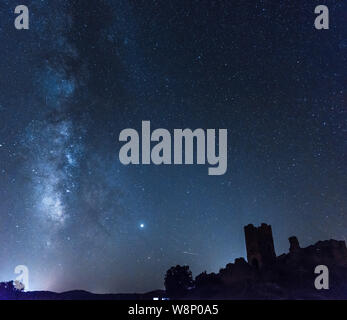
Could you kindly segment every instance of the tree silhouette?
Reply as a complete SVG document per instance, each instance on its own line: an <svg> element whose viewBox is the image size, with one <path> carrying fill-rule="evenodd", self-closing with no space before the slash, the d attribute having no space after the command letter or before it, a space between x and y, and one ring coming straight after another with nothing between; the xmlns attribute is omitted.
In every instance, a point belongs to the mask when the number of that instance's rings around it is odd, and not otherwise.
<svg viewBox="0 0 347 320"><path fill-rule="evenodd" d="M178 265L170 268L166 273L165 282L164 282L167 294L172 297L182 297L187 293L189 289L193 287L194 283L192 277L192 273L189 269L189 266L182 266Z"/></svg>
<svg viewBox="0 0 347 320"><path fill-rule="evenodd" d="M0 299L3 300L7 300L16 299L24 289L24 286L18 287L18 283L13 281L8 281L10 282L1 282L0 285Z"/></svg>

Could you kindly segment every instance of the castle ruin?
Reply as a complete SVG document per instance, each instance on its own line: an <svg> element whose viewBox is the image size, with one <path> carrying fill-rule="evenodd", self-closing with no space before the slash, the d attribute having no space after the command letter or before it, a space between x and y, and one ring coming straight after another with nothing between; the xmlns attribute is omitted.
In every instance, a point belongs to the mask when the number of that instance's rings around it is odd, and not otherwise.
<svg viewBox="0 0 347 320"><path fill-rule="evenodd" d="M274 263L276 259L276 255L275 252L271 226L263 223L258 228L250 224L244 227L246 246L248 263L252 266L258 269L266 265L270 265Z"/></svg>

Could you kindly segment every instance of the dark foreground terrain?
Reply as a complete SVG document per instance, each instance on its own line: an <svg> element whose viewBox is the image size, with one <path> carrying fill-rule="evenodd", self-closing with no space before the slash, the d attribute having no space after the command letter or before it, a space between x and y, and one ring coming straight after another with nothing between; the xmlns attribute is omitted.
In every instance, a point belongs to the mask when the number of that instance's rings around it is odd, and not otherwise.
<svg viewBox="0 0 347 320"><path fill-rule="evenodd" d="M95 294L79 290L60 293L43 291L29 292L20 291L20 283L8 282L0 284L0 299L37 300L148 300L168 298L173 299L240 299L244 300L259 299L347 299L347 249L345 241L329 240L321 241L301 249L298 239L294 237L289 238L290 247L288 253L276 256L273 242L271 226L263 224L257 228L252 225L245 226L245 236L247 252L247 261L243 258L235 259L234 263L229 263L217 273L202 273L193 279L192 274L188 266L176 266L169 269L166 274L164 282L166 290L158 290L141 294ZM325 278L321 277L325 269Z"/></svg>

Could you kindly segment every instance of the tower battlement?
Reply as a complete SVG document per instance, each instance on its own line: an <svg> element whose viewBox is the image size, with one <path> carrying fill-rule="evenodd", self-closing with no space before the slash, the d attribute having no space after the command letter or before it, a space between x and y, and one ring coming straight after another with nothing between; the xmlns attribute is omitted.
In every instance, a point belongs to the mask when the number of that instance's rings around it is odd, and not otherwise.
<svg viewBox="0 0 347 320"><path fill-rule="evenodd" d="M254 267L259 268L271 264L275 261L276 257L273 240L272 231L271 225L263 223L258 227L253 226L255 225L250 224L244 227L248 263Z"/></svg>

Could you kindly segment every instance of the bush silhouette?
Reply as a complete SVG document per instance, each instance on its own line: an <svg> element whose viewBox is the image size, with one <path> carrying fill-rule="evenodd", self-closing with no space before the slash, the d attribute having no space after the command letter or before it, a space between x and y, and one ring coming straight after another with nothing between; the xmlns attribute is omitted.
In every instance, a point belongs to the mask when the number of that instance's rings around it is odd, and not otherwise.
<svg viewBox="0 0 347 320"><path fill-rule="evenodd" d="M171 297L180 297L186 294L190 288L192 288L194 284L192 277L192 273L189 269L189 266L182 266L178 265L170 268L166 273L165 280L165 286L167 294Z"/></svg>
<svg viewBox="0 0 347 320"><path fill-rule="evenodd" d="M10 281L8 282L1 282L0 285L0 299L3 300L7 300L16 299L24 289L23 285L19 290L18 288L20 287L14 281Z"/></svg>

